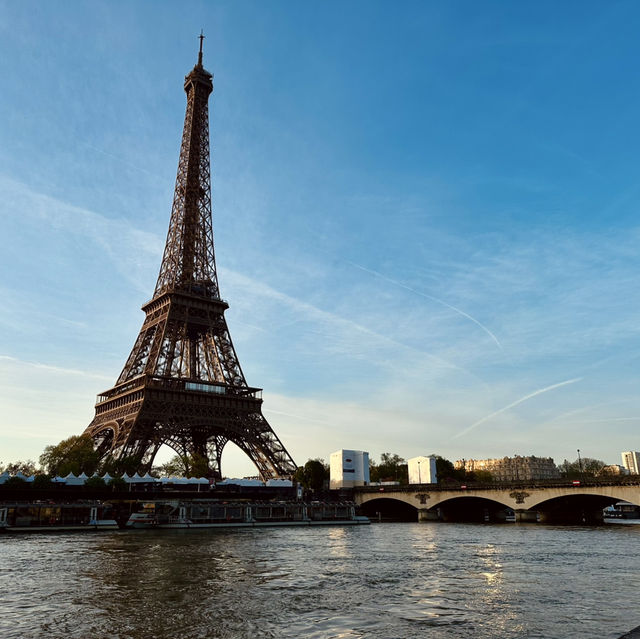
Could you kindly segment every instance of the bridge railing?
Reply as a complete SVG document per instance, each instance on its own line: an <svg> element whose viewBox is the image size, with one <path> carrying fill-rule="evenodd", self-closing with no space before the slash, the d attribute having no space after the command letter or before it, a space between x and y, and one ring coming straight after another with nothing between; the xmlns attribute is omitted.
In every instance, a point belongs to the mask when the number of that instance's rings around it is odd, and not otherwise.
<svg viewBox="0 0 640 639"><path fill-rule="evenodd" d="M361 486L353 488L356 492L369 493L431 491L456 491L495 490L549 488L573 488L619 486L640 486L640 475L634 475L617 478L596 478L590 477L577 480L562 479L542 480L526 480L506 482L446 482L434 484L407 484L383 486Z"/></svg>

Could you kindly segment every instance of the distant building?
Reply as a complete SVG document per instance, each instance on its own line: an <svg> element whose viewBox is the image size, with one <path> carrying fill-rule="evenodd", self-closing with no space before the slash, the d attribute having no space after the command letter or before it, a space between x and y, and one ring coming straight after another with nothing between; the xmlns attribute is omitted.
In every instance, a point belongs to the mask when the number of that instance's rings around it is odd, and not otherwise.
<svg viewBox="0 0 640 639"><path fill-rule="evenodd" d="M407 460L409 484L416 484L437 483L436 462L436 458L433 456L420 456Z"/></svg>
<svg viewBox="0 0 640 639"><path fill-rule="evenodd" d="M623 466L615 464L604 466L598 474L601 475L626 475L630 474L628 469Z"/></svg>
<svg viewBox="0 0 640 639"><path fill-rule="evenodd" d="M370 484L369 465L369 456L368 452L342 449L330 455L330 489L333 490L343 488L349 488L366 485Z"/></svg>
<svg viewBox="0 0 640 639"><path fill-rule="evenodd" d="M517 455L513 457L507 457L496 459L476 460L472 459L455 461L455 469L463 469L468 472L483 471L489 471L494 481L542 480L547 479L556 479L561 476L552 458L542 458L534 456L521 457Z"/></svg>
<svg viewBox="0 0 640 639"><path fill-rule="evenodd" d="M634 451L621 452L622 462L623 466L628 470L630 474L634 474L635 475L640 474L640 452Z"/></svg>

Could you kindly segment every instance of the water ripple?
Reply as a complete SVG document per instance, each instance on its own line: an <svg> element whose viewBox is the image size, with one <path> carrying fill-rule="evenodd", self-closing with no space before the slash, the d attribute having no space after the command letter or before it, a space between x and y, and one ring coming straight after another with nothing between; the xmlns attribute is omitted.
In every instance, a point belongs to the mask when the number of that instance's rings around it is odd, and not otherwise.
<svg viewBox="0 0 640 639"><path fill-rule="evenodd" d="M352 528L234 530L230 531L145 531L141 533L69 534L46 536L6 536L0 539L0 636L9 639L47 636L52 638L183 639L298 639L386 639L414 637L445 638L511 638L612 639L640 623L636 601L640 585L637 551L640 530L627 528L569 528L528 525L479 526L435 523L386 525Z"/></svg>

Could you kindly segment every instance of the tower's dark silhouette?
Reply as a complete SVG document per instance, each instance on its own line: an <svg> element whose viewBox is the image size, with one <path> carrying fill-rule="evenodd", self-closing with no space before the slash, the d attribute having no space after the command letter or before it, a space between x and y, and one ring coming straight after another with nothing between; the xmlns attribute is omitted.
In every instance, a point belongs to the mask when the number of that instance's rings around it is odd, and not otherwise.
<svg viewBox="0 0 640 639"><path fill-rule="evenodd" d="M224 315L228 305L220 296L216 271L212 228L208 109L208 99L213 90L212 75L202 67L202 35L198 63L185 78L187 105L170 223L161 266L153 298L142 307L146 317L132 350L114 387L98 395L95 418L84 432L92 437L103 456L133 462L140 471L148 470L160 446L166 444L185 457L207 459L211 476L220 478L222 450L228 441L234 442L254 462L262 478L290 476L296 469L294 462L262 414L261 389L248 387L233 346Z"/></svg>

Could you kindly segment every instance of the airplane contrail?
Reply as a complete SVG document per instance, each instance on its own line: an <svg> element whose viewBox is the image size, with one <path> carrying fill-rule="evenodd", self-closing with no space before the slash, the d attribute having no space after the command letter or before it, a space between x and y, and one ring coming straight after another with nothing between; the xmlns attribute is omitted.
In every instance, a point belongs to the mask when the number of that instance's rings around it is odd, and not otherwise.
<svg viewBox="0 0 640 639"><path fill-rule="evenodd" d="M348 260L346 261L353 266L378 277L386 281L425 298L436 302L446 307L471 321L479 327L493 340L500 350L504 352L502 345L494 334L485 326L475 318L463 311L439 298L429 295L414 289L396 280L390 278L374 270L370 269Z"/></svg>
<svg viewBox="0 0 640 639"><path fill-rule="evenodd" d="M502 408L482 418L454 436L453 439L456 439L466 434L479 425L504 412L534 397L549 391L571 384L581 381L584 377L580 377L564 381L532 392Z"/></svg>
<svg viewBox="0 0 640 639"><path fill-rule="evenodd" d="M635 421L639 421L640 417L620 417L616 418L591 419L587 420L577 420L566 422L564 423L577 423L581 424L588 423L608 423L612 422Z"/></svg>
<svg viewBox="0 0 640 639"><path fill-rule="evenodd" d="M625 399L620 399L612 401L601 402L581 407L570 411L566 411L536 426L537 429L562 420L566 423L579 423L575 421L567 421L566 418L582 413L607 406L617 405L624 403L628 403L635 400L635 398L629 398ZM584 422L584 420L580 420L580 424Z"/></svg>
<svg viewBox="0 0 640 639"><path fill-rule="evenodd" d="M315 419L305 416L293 414L286 412L276 410L269 408L264 408L264 413L270 413L278 415L290 417L296 419L319 424L324 425L334 425L333 422Z"/></svg>
<svg viewBox="0 0 640 639"><path fill-rule="evenodd" d="M94 373L87 372L83 370L66 368L56 366L42 363L23 360L7 355L0 355L0 362L9 362L15 364L21 365L67 375L71 375L87 377L102 380L110 380L113 378Z"/></svg>

